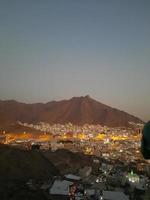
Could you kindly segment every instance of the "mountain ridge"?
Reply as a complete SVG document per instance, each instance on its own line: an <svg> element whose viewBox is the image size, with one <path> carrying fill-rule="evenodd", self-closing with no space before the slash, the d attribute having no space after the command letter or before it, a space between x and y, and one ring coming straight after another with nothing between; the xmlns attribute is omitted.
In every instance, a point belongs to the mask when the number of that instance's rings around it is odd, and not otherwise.
<svg viewBox="0 0 150 200"><path fill-rule="evenodd" d="M87 123L90 124L98 124L105 125L110 127L129 126L130 121L137 123L144 123L141 119L118 109L111 107L95 100L88 95L84 96L78 97L72 97L71 99L67 100L56 101L52 101L45 103L34 103L30 104L14 101L16 100L6 100L0 101L0 125L4 123L13 123L16 121L27 122L31 123L46 122L51 124L58 123L64 124L70 122L73 124L82 125Z"/></svg>

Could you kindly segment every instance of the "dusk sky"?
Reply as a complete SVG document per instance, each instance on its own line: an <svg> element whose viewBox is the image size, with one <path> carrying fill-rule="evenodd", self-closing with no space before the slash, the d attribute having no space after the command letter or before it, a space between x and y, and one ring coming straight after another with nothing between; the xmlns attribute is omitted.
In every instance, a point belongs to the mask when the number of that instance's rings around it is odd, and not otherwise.
<svg viewBox="0 0 150 200"><path fill-rule="evenodd" d="M0 0L0 99L3 100L13 99L27 103L40 102L47 102L53 100L57 100L68 99L74 96L84 96L88 94L93 98L108 105L128 112L146 121L150 119L150 0Z"/></svg>

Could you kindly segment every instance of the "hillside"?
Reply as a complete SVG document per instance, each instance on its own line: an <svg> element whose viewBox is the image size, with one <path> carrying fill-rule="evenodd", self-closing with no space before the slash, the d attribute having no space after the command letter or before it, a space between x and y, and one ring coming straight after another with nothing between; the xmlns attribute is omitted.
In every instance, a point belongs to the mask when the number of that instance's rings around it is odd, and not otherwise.
<svg viewBox="0 0 150 200"><path fill-rule="evenodd" d="M98 124L105 125L111 127L125 126L129 126L129 122L142 123L142 121L136 117L129 114L101 103L95 100L88 96L83 97L74 97L69 100L55 101L49 102L44 104L42 103L29 104L21 103L12 100L8 101L0 101L0 127L6 127L11 124L15 123L17 121L32 123L44 122L53 123L62 123L62 124L70 122L74 124L82 125L86 123L91 124Z"/></svg>
<svg viewBox="0 0 150 200"><path fill-rule="evenodd" d="M54 152L48 151L44 152L33 150L31 151L23 150L13 147L6 145L0 145L0 181L26 181L30 179L39 180L43 179L44 180L48 180L52 177L56 175L76 172L80 169L85 166L94 166L93 160L92 156L85 155L81 153L74 153L68 150L64 149L60 149Z"/></svg>
<svg viewBox="0 0 150 200"><path fill-rule="evenodd" d="M27 180L31 178L32 179L44 179L48 180L51 177L59 174L59 172L55 166L47 159L40 153L36 151L30 151L22 150L14 148L4 145L0 145L0 181L5 180Z"/></svg>
<svg viewBox="0 0 150 200"><path fill-rule="evenodd" d="M74 173L79 171L82 167L87 166L92 166L93 170L97 170L99 165L94 164L91 156L87 156L83 154L79 153L73 153L67 150L63 149L58 150L54 152L49 151L45 152L33 151L27 151L19 149L5 145L0 145L0 199L3 200L21 200L19 199L26 200L35 200L33 199L39 200L43 199L48 200L49 196L43 191L39 188L33 189L29 189L26 183L30 178L36 183L45 182L53 180L54 176L63 175L66 173Z"/></svg>
<svg viewBox="0 0 150 200"><path fill-rule="evenodd" d="M94 169L94 165L92 156L85 155L81 153L77 152L78 153L74 153L65 149L60 149L54 152L48 151L44 153L44 155L48 160L54 164L56 168L60 171L61 174L70 173L75 173L79 171L79 169L80 169L86 166L92 166Z"/></svg>

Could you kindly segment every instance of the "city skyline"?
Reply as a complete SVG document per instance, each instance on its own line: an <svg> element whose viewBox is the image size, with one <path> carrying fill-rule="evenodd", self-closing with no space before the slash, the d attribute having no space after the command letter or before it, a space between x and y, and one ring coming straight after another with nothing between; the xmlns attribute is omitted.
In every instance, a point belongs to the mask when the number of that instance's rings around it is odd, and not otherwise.
<svg viewBox="0 0 150 200"><path fill-rule="evenodd" d="M0 1L0 94L0 100L13 99L19 101L28 103L41 102L48 102L54 100L68 99L75 96L82 96L89 95L93 98L103 103L130 113L140 118L145 121L149 121L150 93L149 87L150 83L149 74L150 76L150 42L149 38L150 30L150 15L149 11L150 7L150 2L147 0L142 1L138 0L128 1L122 1L116 0L112 2L102 0L100 1L91 1L87 0L79 1L68 0L58 1L39 1L41 0L24 1L14 0L13 2L5 1Z"/></svg>

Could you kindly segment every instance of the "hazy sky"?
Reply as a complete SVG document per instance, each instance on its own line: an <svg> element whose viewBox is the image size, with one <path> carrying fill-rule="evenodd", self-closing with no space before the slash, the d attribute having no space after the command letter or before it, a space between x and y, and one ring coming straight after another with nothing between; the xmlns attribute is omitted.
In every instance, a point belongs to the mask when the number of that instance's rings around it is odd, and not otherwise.
<svg viewBox="0 0 150 200"><path fill-rule="evenodd" d="M0 99L4 100L9 99L26 102L45 102L53 100L67 99L73 96L83 96L87 94L101 102L128 112L137 116L144 120L150 119L150 0L0 0Z"/></svg>

